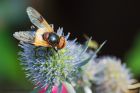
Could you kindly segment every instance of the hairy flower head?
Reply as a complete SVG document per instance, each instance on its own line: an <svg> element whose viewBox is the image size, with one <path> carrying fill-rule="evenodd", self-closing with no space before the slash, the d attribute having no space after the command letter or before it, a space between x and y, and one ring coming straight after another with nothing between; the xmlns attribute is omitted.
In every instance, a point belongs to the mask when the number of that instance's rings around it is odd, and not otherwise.
<svg viewBox="0 0 140 93"><path fill-rule="evenodd" d="M88 46L83 46L77 43L76 40L68 40L69 35L68 33L65 37L65 38L67 42L66 47L60 50L58 50L58 54L53 48L45 47L37 47L29 43L22 42L25 40L23 40L21 41L19 45L19 46L24 50L19 53L20 57L21 63L23 66L23 70L24 68L27 77L32 81L34 85L42 86L58 84L63 81L68 80L72 80L70 79L74 76L73 75L77 70L77 69L85 64L91 59L93 55L92 56L86 53L87 47ZM26 32L22 31L24 32L16 32L14 35L17 39L22 37L18 37L20 33L21 34L23 34L19 36L23 36L29 38L33 38L35 33L34 31ZM60 37L63 33L63 29L58 28L57 33Z"/></svg>
<svg viewBox="0 0 140 93"><path fill-rule="evenodd" d="M88 65L88 67L85 71L84 79L93 81L93 82L95 85L95 91L98 93L130 93L130 90L128 89L133 89L134 87L136 88L135 84L134 86L133 84L135 80L132 78L132 74L130 72L128 68L126 68L126 65L121 63L121 60L111 57L102 57L104 58L99 58L94 61L95 62L90 63L90 65Z"/></svg>

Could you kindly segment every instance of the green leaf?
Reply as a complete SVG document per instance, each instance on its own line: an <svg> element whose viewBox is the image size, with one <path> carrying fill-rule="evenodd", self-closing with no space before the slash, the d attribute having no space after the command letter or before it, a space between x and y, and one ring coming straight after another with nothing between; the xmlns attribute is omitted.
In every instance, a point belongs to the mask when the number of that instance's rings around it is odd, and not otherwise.
<svg viewBox="0 0 140 93"><path fill-rule="evenodd" d="M14 40L17 40L13 38L15 37L13 37L10 29L7 28L9 27L2 27L4 28L0 28L0 41L1 45L0 46L0 74L1 74L0 78L3 83L6 80L11 83L14 82L17 87L21 87L29 89L28 88L30 87L30 83L28 82L27 81L25 77L25 74L24 74L22 69L21 68L20 63L19 63L17 54L18 50L16 46L17 46L14 42Z"/></svg>
<svg viewBox="0 0 140 93"><path fill-rule="evenodd" d="M131 72L135 75L133 76L140 77L140 32L137 37L135 39L133 44L131 48L127 54L125 58L126 61L129 67L130 69L131 67Z"/></svg>

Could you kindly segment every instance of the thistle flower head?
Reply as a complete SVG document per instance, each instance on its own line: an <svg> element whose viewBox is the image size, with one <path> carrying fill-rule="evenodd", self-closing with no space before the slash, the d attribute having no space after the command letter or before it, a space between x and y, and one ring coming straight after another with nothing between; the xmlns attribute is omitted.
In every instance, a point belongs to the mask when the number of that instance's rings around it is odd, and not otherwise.
<svg viewBox="0 0 140 93"><path fill-rule="evenodd" d="M132 79L132 75L129 70L130 69L127 69L125 64L122 65L121 62L121 60L115 58L109 57L102 57L104 58L99 58L95 60L95 62L90 63L89 67L85 70L86 75L84 75L84 79L88 79L93 81L94 84L95 82L96 88L97 89L95 89L97 93L130 93L129 90L129 86L133 86L134 87L132 84L134 83L134 79Z"/></svg>
<svg viewBox="0 0 140 93"><path fill-rule="evenodd" d="M21 63L23 65L23 69L25 70L26 75L33 83L34 85L38 84L36 85L43 87L47 85L56 85L63 81L67 80L71 80L73 76L73 73L75 73L79 67L80 67L88 62L92 57L93 56L86 54L87 46L83 46L77 43L76 40L68 40L69 36L69 34L68 33L65 37L65 38L67 42L66 47L60 50L58 50L58 54L53 48L43 47L37 47L29 43L21 42L25 40L22 40L19 45L23 50L24 51L19 52ZM26 35L27 39L29 36L30 38L34 37L34 32L17 32L13 35L17 38L21 38L22 37L17 37L18 34L23 34L19 36L21 36L25 37ZM59 36L64 35L62 27L60 30L60 27L57 31L57 33ZM31 34L30 35L30 36L27 35Z"/></svg>

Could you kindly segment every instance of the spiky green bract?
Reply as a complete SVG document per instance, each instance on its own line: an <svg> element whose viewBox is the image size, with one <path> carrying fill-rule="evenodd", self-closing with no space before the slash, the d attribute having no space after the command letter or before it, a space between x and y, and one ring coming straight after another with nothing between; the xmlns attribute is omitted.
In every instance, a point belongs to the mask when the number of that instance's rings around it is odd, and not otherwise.
<svg viewBox="0 0 140 93"><path fill-rule="evenodd" d="M33 45L28 43L20 42L19 46L24 50L19 53L20 57L21 63L23 66L23 68L25 71L27 78L32 81L34 85L36 85L40 87L43 87L47 85L51 85L51 86L55 85L59 85L59 83L63 81L70 80L73 78L73 75L77 70L79 68L88 62L88 61L93 57L86 53L87 47L88 46L83 46L77 43L76 44L76 39L71 41L69 39L68 41L69 34L65 36L65 37L67 41L66 47L60 50L58 50L58 54L53 48L43 47L37 47ZM62 29L58 28L57 33L60 37L61 36L64 34Z"/></svg>

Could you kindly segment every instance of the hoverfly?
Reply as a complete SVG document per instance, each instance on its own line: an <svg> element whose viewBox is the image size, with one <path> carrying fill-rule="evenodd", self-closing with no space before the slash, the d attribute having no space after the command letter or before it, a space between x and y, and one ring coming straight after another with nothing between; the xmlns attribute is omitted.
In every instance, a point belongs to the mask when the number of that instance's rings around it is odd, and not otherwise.
<svg viewBox="0 0 140 93"><path fill-rule="evenodd" d="M42 17L40 13L37 12L34 8L30 7L27 8L27 13L31 22L38 28L35 32L34 35L29 34L32 32L28 31L24 31L16 32L14 33L14 37L19 40L27 43L30 43L36 46L51 47L55 49L56 50L64 48L66 44L66 41L64 36L62 36L56 35L58 34L54 32L53 26L49 25L46 20Z"/></svg>

